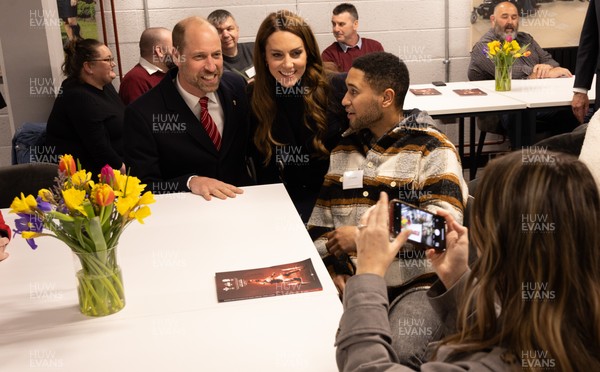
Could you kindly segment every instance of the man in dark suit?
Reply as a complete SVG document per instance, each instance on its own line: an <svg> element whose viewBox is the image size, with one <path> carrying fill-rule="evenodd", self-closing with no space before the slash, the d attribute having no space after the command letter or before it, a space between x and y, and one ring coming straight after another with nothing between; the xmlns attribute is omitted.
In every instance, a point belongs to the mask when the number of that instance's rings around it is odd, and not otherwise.
<svg viewBox="0 0 600 372"><path fill-rule="evenodd" d="M589 99L587 93L591 86L594 74L598 75L599 67L598 62L600 46L600 15L597 8L600 7L600 0L592 0L589 5L581 33L577 57L574 86L573 90L574 94L572 101L572 111L581 124L589 110ZM595 111L600 107L600 82L596 81L596 96Z"/></svg>
<svg viewBox="0 0 600 372"><path fill-rule="evenodd" d="M249 140L249 107L245 91L245 80L233 73L223 71L221 44L217 31L209 22L200 17L190 17L179 22L173 30L174 60L177 67L172 69L159 84L128 106L125 113L126 164L131 167L131 173L150 185L153 192L160 193L191 191L209 200L214 196L223 200L243 192L237 186L252 184L245 162L247 144Z"/></svg>

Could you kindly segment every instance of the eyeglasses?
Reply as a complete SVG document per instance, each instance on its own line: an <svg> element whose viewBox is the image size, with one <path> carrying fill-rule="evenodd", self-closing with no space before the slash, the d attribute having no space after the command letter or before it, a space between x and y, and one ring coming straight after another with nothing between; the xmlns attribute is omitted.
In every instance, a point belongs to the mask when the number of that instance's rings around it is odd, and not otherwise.
<svg viewBox="0 0 600 372"><path fill-rule="evenodd" d="M113 63L115 60L115 58L113 57L107 57L109 58L97 59L92 59L88 61L101 61Z"/></svg>

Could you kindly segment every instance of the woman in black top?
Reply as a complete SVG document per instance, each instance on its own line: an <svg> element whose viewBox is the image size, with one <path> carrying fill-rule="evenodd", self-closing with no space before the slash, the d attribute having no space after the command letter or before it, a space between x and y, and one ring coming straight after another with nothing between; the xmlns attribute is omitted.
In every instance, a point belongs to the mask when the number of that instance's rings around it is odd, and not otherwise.
<svg viewBox="0 0 600 372"><path fill-rule="evenodd" d="M258 184L283 182L303 221L308 221L329 165L329 153L337 143L341 133L348 126L341 100L345 93L344 76L330 75L324 71L316 39L307 23L300 17L288 11L279 11L268 15L259 28L255 43L254 62L256 74L254 83L249 85L253 117L256 173Z"/></svg>
<svg viewBox="0 0 600 372"><path fill-rule="evenodd" d="M86 39L70 42L65 49L65 61L63 71L67 78L62 84L60 92L55 102L47 124L47 145L55 146L56 155L70 154L79 159L83 167L95 177L106 163L117 170L125 171L123 160L123 119L125 107L111 83L116 76L113 70L115 63L109 48L97 40Z"/></svg>

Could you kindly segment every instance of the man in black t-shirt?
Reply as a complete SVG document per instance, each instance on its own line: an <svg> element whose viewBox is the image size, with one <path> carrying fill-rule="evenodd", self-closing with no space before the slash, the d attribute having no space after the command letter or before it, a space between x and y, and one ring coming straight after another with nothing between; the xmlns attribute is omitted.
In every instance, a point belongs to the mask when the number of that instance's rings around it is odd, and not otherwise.
<svg viewBox="0 0 600 372"><path fill-rule="evenodd" d="M210 13L207 19L218 31L221 42L223 57L223 65L226 70L235 72L243 76L248 83L254 78L255 72L252 59L253 59L254 42L238 43L239 35L239 28L232 14L228 10L219 9Z"/></svg>

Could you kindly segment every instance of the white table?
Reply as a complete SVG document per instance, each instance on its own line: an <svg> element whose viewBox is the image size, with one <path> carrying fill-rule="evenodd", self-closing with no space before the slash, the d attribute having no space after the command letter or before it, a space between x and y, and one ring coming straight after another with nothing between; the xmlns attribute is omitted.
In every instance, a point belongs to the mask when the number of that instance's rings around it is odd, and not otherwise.
<svg viewBox="0 0 600 372"><path fill-rule="evenodd" d="M510 112L519 113L527 108L526 103L514 98L498 94L494 90L494 86L490 89L486 87L480 89L488 95L470 96L461 96L452 90L459 89L469 89L478 88L473 82L450 82L443 86L435 86L428 84L411 85L410 89L434 88L439 91L441 95L416 95L408 91L403 106L405 110L416 108L424 110L433 117L437 119L446 117L459 118L459 142L458 147L460 158L464 163L464 117L471 117L470 124L470 173L471 179L476 175L477 163L473 156L475 152L475 115L493 115ZM521 116L517 115L519 121Z"/></svg>
<svg viewBox="0 0 600 372"><path fill-rule="evenodd" d="M472 82L453 82L445 84L447 86L434 86L431 84L425 84L411 85L409 89L415 89L434 88L440 92L440 95L425 95L419 96L415 95L409 90L405 98L404 107L406 109L416 108L427 111L432 116L437 117L445 115L463 115L468 116L477 113L482 113L500 111L521 110L527 107L525 103L520 100L514 98L496 94L493 88L480 88L488 95L476 96L461 96L454 92L455 89L466 89L479 88Z"/></svg>
<svg viewBox="0 0 600 372"><path fill-rule="evenodd" d="M417 96L409 91L405 97L404 109L418 108L426 111L435 118L456 117L460 118L459 139L459 154L464 161L464 118L483 114L516 113L515 134L516 141L515 146L529 145L536 127L529 124L535 121L535 114L537 110L549 109L557 107L570 107L573 94L572 90L574 81L574 77L569 78L512 80L512 90L507 92L495 92L495 80L460 82L455 82L439 87L428 84L411 85L409 89L436 88L442 95ZM486 92L487 96L460 96L452 90L457 89L469 89L478 88ZM472 117L470 124L470 153L475 154L475 123ZM592 103L595 99L595 77L588 95ZM476 161L471 160L470 176L476 174Z"/></svg>
<svg viewBox="0 0 600 372"><path fill-rule="evenodd" d="M53 368L63 371L303 371L336 371L334 339L342 309L337 292L283 186L278 184L243 188L246 192L234 199L205 201L200 197L185 193L158 196L145 225L133 222L120 240L118 256L123 273L126 307L118 313L100 318L86 317L78 312L76 285L72 254L61 242L48 238L37 239L39 248L33 252L19 235L9 245L10 258L0 264L0 370L12 371ZM324 291L223 303L217 303L214 272L256 268L299 261L311 257ZM15 216L4 211L5 218L11 226Z"/></svg>
<svg viewBox="0 0 600 372"><path fill-rule="evenodd" d="M529 79L525 80L519 79L513 79L511 85L511 91L505 92L495 92L500 95L518 100L526 104L528 108L540 108L564 106L571 106L571 102L573 95L574 76L569 78L541 79ZM470 83L479 88L486 90L494 90L495 86L495 80L488 80L484 81L474 81ZM595 76L592 87L588 93L588 97L592 103L595 99Z"/></svg>
<svg viewBox="0 0 600 372"><path fill-rule="evenodd" d="M495 92L499 95L515 99L523 102L527 105L527 109L522 111L521 116L521 122L523 125L520 132L522 136L529 139L535 137L535 126L530 123L535 123L537 111L551 110L561 107L570 109L573 95L574 76L566 78L536 79L513 79L511 85L511 90L506 92ZM491 80L485 81L475 81L471 83L481 89L493 90L495 86L495 81ZM591 88L588 94L591 105L595 100L595 76ZM524 144L529 146L530 142L526 140Z"/></svg>

